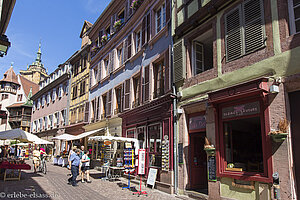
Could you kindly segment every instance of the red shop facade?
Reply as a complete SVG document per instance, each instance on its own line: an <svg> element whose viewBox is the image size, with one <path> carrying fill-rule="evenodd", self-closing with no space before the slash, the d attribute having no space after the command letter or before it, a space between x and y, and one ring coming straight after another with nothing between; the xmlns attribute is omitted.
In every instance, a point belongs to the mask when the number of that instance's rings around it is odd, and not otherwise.
<svg viewBox="0 0 300 200"><path fill-rule="evenodd" d="M268 134L270 130L269 119L268 83L268 79L260 79L246 83L219 91L213 92L209 94L209 100L215 109L216 141L217 146L216 150L217 170L217 177L230 177L237 180L267 182L272 182L272 148L271 140Z"/></svg>
<svg viewBox="0 0 300 200"><path fill-rule="evenodd" d="M172 193L173 188L172 184L173 168L173 119L173 96L169 94L152 101L145 105L143 105L125 112L120 115L122 119L122 137L135 138L139 140L140 148L146 149L146 173L144 178L147 178L150 167L158 170L155 186L158 189L165 192Z"/></svg>

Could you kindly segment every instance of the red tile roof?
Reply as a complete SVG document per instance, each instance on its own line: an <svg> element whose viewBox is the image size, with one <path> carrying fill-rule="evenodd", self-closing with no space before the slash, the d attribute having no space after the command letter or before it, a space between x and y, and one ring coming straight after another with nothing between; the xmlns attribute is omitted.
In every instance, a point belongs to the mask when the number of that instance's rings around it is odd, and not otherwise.
<svg viewBox="0 0 300 200"><path fill-rule="evenodd" d="M32 88L32 95L33 95L37 92L39 91L39 86L35 83L27 79L21 75L19 75L20 79L22 85L26 96L28 96L28 95L30 91L31 86Z"/></svg>
<svg viewBox="0 0 300 200"><path fill-rule="evenodd" d="M19 84L17 76L14 71L12 66L4 73L4 77L1 81L11 82L17 84Z"/></svg>

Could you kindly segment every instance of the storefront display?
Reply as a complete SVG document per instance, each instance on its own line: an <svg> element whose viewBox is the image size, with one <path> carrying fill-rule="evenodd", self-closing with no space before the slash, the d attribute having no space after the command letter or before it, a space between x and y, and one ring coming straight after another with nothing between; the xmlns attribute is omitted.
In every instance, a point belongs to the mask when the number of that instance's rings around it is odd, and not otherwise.
<svg viewBox="0 0 300 200"><path fill-rule="evenodd" d="M166 170L166 172L169 168L169 142L167 134L166 136L165 134L164 139L162 143L162 170Z"/></svg>

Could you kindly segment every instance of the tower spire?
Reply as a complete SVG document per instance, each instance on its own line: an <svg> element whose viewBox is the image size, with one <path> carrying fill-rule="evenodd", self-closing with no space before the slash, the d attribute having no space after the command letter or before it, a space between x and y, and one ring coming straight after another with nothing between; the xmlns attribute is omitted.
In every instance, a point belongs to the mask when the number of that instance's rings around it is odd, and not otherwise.
<svg viewBox="0 0 300 200"><path fill-rule="evenodd" d="M42 55L41 50L41 42L39 42L39 48L37 54L36 62L41 63L41 53Z"/></svg>

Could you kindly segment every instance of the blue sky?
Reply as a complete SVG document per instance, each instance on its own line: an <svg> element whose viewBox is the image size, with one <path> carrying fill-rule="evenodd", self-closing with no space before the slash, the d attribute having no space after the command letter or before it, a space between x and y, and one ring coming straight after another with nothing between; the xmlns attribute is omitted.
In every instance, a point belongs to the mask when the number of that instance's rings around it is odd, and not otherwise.
<svg viewBox="0 0 300 200"><path fill-rule="evenodd" d="M0 79L2 79L4 73L10 66L12 61L15 72L19 74L19 70L23 70L34 61L36 57L36 53L38 49L39 41L41 41L42 59L44 66L48 69L48 73L51 73L60 64L65 62L76 50L80 49L81 44L81 40L79 37L84 21L85 20L94 23L111 0L17 0L7 29L6 33L11 43L8 54L0 59Z"/></svg>

